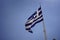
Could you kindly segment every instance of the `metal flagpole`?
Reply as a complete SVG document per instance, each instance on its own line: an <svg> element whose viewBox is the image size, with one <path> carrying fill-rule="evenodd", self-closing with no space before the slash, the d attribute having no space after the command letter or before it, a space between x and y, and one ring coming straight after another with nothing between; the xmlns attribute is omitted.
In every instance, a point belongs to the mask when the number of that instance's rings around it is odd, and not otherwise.
<svg viewBox="0 0 60 40"><path fill-rule="evenodd" d="M43 24L43 28L44 36L45 40L47 40L46 30L45 26L44 19L44 17L42 22ZM41 7L41 3L40 1L40 5Z"/></svg>
<svg viewBox="0 0 60 40"><path fill-rule="evenodd" d="M44 22L44 18L42 22L43 24L43 29L45 40L47 40L46 30Z"/></svg>

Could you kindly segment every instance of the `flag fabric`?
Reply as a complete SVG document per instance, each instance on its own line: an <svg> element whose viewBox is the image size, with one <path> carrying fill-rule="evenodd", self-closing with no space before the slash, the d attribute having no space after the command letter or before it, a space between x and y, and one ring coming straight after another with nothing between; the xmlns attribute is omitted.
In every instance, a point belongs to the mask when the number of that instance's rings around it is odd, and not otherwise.
<svg viewBox="0 0 60 40"><path fill-rule="evenodd" d="M43 21L43 17L41 7L40 8L39 7L37 11L36 11L28 18L26 23L25 24L25 28L28 32L32 33L34 32L30 29L33 27L38 23L42 21Z"/></svg>

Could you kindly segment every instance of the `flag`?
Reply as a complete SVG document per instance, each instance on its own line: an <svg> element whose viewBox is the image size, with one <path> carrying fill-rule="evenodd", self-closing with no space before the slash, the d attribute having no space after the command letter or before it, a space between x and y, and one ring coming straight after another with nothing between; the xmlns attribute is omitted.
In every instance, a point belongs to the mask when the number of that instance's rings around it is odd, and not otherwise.
<svg viewBox="0 0 60 40"><path fill-rule="evenodd" d="M25 24L25 28L28 32L32 33L34 32L30 29L33 27L38 23L42 21L43 21L43 17L41 7L40 8L39 7L37 11L36 11L28 18L26 23Z"/></svg>

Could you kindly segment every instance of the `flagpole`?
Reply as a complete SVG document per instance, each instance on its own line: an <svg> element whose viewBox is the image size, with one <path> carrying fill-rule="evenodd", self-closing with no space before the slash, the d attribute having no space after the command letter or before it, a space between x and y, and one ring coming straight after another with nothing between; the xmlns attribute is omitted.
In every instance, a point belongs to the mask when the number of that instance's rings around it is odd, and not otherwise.
<svg viewBox="0 0 60 40"><path fill-rule="evenodd" d="M47 40L46 30L44 20L42 21L43 25L43 29L44 35L45 40Z"/></svg>

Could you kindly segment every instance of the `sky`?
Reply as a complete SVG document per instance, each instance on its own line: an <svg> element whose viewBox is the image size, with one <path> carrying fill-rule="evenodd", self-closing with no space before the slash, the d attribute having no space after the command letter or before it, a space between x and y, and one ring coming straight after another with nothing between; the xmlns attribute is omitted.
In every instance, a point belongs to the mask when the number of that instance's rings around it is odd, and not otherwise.
<svg viewBox="0 0 60 40"><path fill-rule="evenodd" d="M25 23L30 16L40 7L41 4L42 12L44 19L46 29L47 37L48 40L52 40L54 37L56 40L60 40L60 17L59 19L60 15L60 0L0 0L0 11L1 9L0 16L0 20L1 18L0 23L1 23L0 28L0 40L44 40L44 37L43 26L42 22L41 22L37 24L32 28L33 32L33 34L30 33L25 30Z"/></svg>

